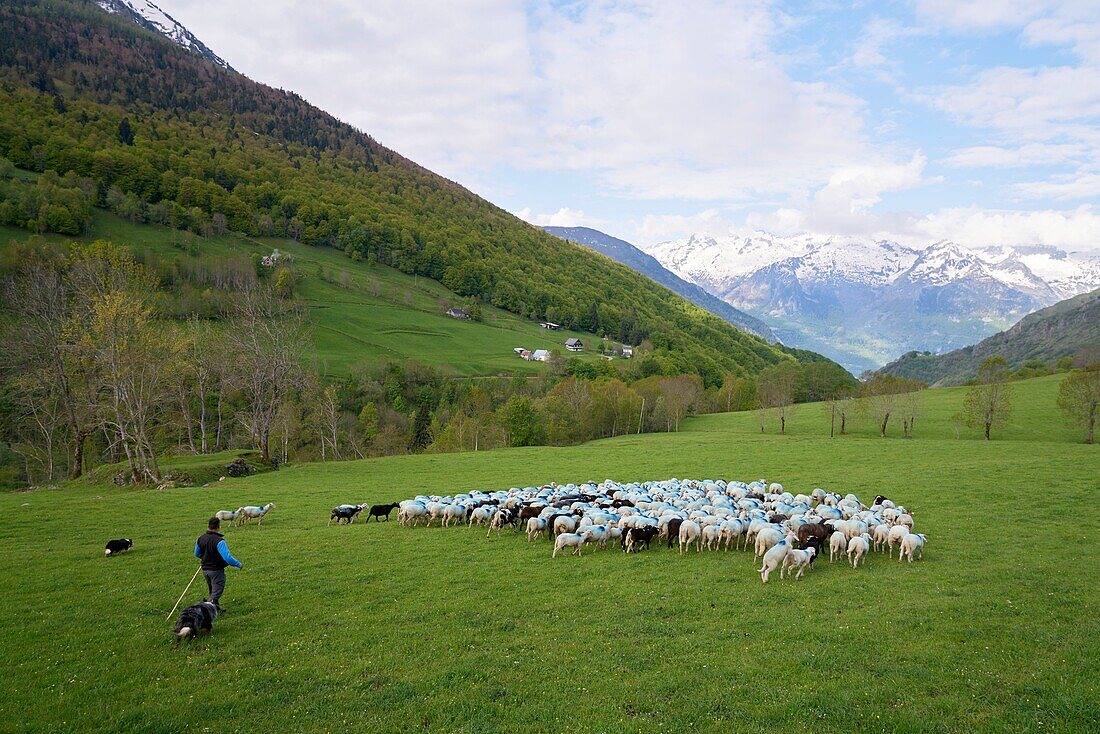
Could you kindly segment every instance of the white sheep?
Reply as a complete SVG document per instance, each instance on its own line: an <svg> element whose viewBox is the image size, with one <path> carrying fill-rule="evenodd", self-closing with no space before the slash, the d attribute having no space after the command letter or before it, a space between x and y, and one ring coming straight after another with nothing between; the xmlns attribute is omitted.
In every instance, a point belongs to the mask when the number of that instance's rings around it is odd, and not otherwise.
<svg viewBox="0 0 1100 734"><path fill-rule="evenodd" d="M701 538L701 530L699 525L695 521L687 520L682 523L679 530L679 551L682 555L686 547L690 547L691 543L695 543L697 552L701 550L700 546Z"/></svg>
<svg viewBox="0 0 1100 734"><path fill-rule="evenodd" d="M482 525L491 521L492 515L495 509L491 506L483 506L475 508L471 513L470 518L470 523L473 525Z"/></svg>
<svg viewBox="0 0 1100 734"><path fill-rule="evenodd" d="M255 518L261 526L263 517L271 510L275 508L275 503L269 503L261 507L259 506L247 506L239 508L238 512L245 522L249 519Z"/></svg>
<svg viewBox="0 0 1100 734"><path fill-rule="evenodd" d="M899 563L903 561L903 556L907 556L910 563L912 563L914 558L914 553L916 553L920 559L923 559L923 552L926 541L926 536L922 534L909 533L902 539L899 551Z"/></svg>
<svg viewBox="0 0 1100 734"><path fill-rule="evenodd" d="M777 526L771 525L758 530L756 537L754 553L754 561L759 557L765 554L765 552L783 539L783 533Z"/></svg>
<svg viewBox="0 0 1100 734"><path fill-rule="evenodd" d="M722 533L722 527L718 525L708 524L702 528L702 545L709 550L718 550L720 545Z"/></svg>
<svg viewBox="0 0 1100 734"><path fill-rule="evenodd" d="M896 545L900 546L900 545L905 536L909 534L909 528L904 525L895 525L891 527L888 536L888 544L889 554L892 559L894 546Z"/></svg>
<svg viewBox="0 0 1100 734"><path fill-rule="evenodd" d="M846 554L848 543L847 537L843 532L835 531L830 535L830 562L833 562L838 555L842 557Z"/></svg>
<svg viewBox="0 0 1100 734"><path fill-rule="evenodd" d="M568 515L564 515L556 518L553 525L553 534L558 535L562 533L573 533L577 528L577 523L574 517Z"/></svg>
<svg viewBox="0 0 1100 734"><path fill-rule="evenodd" d="M565 548L573 548L571 555L582 555L582 549L586 539L585 535L574 533L561 533L556 537L554 548L552 554L552 558L556 557L557 552Z"/></svg>
<svg viewBox="0 0 1100 734"><path fill-rule="evenodd" d="M220 521L224 522L237 520L241 510L230 511L228 510L221 510L215 513L215 517Z"/></svg>
<svg viewBox="0 0 1100 734"><path fill-rule="evenodd" d="M527 527L527 540L530 542L538 538L546 528L547 524L546 519L537 517L528 518Z"/></svg>
<svg viewBox="0 0 1100 734"><path fill-rule="evenodd" d="M873 533L874 551L885 551L888 544L891 527L884 523L875 527Z"/></svg>
<svg viewBox="0 0 1100 734"><path fill-rule="evenodd" d="M761 575L762 583L766 583L771 572L777 568L781 568L787 554L790 550L790 546L786 540L781 540L766 551L762 560L762 565L759 571Z"/></svg>
<svg viewBox="0 0 1100 734"><path fill-rule="evenodd" d="M848 542L847 553L853 569L857 567L862 559L864 566L866 561L865 556L869 551L871 537L865 533L864 535L852 538Z"/></svg>

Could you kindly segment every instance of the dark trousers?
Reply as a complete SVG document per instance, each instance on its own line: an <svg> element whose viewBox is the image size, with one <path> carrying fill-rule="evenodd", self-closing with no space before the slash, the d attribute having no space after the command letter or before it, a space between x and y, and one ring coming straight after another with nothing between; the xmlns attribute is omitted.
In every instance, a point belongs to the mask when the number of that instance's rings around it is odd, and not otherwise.
<svg viewBox="0 0 1100 734"><path fill-rule="evenodd" d="M226 575L224 569L203 569L203 574L208 585L209 595L207 600L220 607L219 600L224 591L226 580Z"/></svg>

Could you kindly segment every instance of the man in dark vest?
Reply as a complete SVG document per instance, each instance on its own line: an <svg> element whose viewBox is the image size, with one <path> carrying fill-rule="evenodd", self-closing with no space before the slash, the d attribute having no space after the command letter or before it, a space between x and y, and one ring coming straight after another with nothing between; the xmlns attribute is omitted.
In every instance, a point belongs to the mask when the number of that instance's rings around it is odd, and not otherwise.
<svg viewBox="0 0 1100 734"><path fill-rule="evenodd" d="M219 604L219 600L225 588L226 578L224 569L228 566L242 568L242 563L232 556L223 535L219 533L220 521L217 517L212 517L208 522L208 531L197 539L193 555L201 559L201 568L208 585L209 595L207 600L215 604L219 611L223 611Z"/></svg>

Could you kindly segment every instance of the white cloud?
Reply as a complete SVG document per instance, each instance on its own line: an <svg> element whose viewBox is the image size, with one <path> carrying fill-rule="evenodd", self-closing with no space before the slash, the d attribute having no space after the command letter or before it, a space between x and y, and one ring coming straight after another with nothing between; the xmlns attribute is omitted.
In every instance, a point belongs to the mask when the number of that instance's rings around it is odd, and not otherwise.
<svg viewBox="0 0 1100 734"><path fill-rule="evenodd" d="M1096 197L1100 197L1100 173L1059 174L1046 181L1025 182L1014 185L1013 190L1022 197L1036 199L1049 199L1059 201L1078 200Z"/></svg>
<svg viewBox="0 0 1100 734"><path fill-rule="evenodd" d="M715 236L727 233L732 229L731 223L722 217L716 209L710 208L693 215L670 214L645 216L639 224L635 226L631 241L636 244L646 245L675 238L693 233L697 234Z"/></svg>
<svg viewBox="0 0 1100 734"><path fill-rule="evenodd" d="M536 226L556 226L565 227L592 226L599 223L586 217L583 211L563 207L555 212L547 214L534 214L530 208L525 208L511 213L516 216Z"/></svg>
<svg viewBox="0 0 1100 734"><path fill-rule="evenodd" d="M988 211L975 208L960 208L944 209L913 221L911 235L926 240L950 239L972 246L1041 244L1095 250L1100 242L1100 215L1088 204L1069 211L1048 210L1036 211Z"/></svg>
<svg viewBox="0 0 1100 734"><path fill-rule="evenodd" d="M646 0L624 4L603 0L568 5L538 4L528 7L506 0L378 0L367 5L348 0L238 0L229 4L207 0L170 0L171 12L240 70L258 79L303 92L313 102L356 125L408 157L453 179L474 180L479 172L499 165L526 170L587 171L608 190L624 197L698 199L728 202L812 190L838 167L880 153L864 136L862 99L831 84L794 80L785 70L786 58L772 50L785 21L768 0L703 0L686 4Z"/></svg>
<svg viewBox="0 0 1100 734"><path fill-rule="evenodd" d="M993 145L974 146L957 149L941 163L956 168L974 168L979 167L1010 168L1064 164L1087 155L1088 151L1087 147L1079 144L1062 144L1032 143L1013 147Z"/></svg>

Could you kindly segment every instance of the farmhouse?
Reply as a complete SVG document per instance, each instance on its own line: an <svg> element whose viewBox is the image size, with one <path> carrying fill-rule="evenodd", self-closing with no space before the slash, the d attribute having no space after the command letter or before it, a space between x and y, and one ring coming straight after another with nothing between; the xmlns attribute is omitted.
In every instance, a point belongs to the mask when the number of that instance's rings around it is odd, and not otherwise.
<svg viewBox="0 0 1100 734"><path fill-rule="evenodd" d="M289 260L289 256L282 253L276 248L270 254L262 257L261 260L262 264L266 267L274 267L282 261Z"/></svg>
<svg viewBox="0 0 1100 734"><path fill-rule="evenodd" d="M580 339L576 338L568 338L565 343L566 348L570 351L578 352L583 350L583 344Z"/></svg>
<svg viewBox="0 0 1100 734"><path fill-rule="evenodd" d="M545 362L549 361L550 357L550 351L543 349L538 349L533 352L529 358L533 361L540 361Z"/></svg>
<svg viewBox="0 0 1100 734"><path fill-rule="evenodd" d="M551 322L540 322L540 327L545 329L552 330L558 330L562 327L558 324Z"/></svg>
<svg viewBox="0 0 1100 734"><path fill-rule="evenodd" d="M468 310L460 308L451 308L446 311L446 315L457 319L464 320L470 318L470 314Z"/></svg>
<svg viewBox="0 0 1100 734"><path fill-rule="evenodd" d="M633 348L629 346L622 346L622 356L624 359L628 359L632 358L633 352Z"/></svg>

